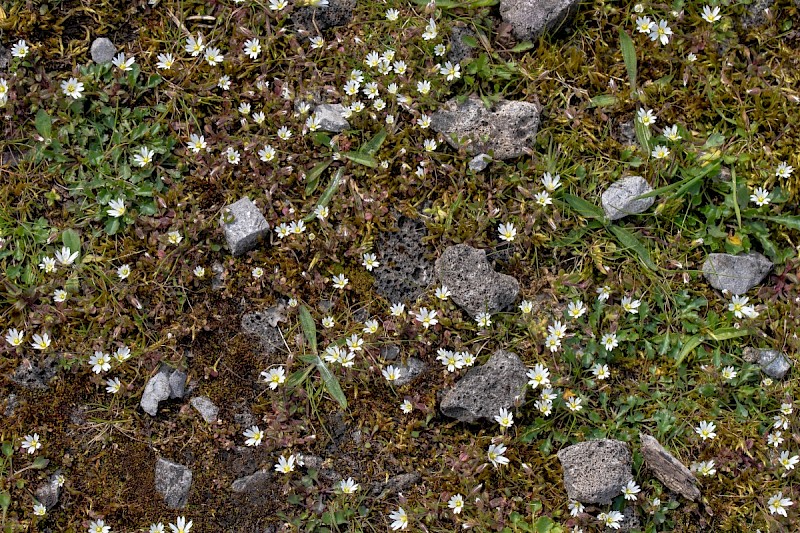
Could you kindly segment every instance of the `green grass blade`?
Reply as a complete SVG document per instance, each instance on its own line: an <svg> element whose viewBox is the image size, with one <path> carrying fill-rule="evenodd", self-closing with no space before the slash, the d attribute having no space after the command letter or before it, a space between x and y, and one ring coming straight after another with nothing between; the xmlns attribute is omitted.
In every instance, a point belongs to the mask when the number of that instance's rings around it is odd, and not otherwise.
<svg viewBox="0 0 800 533"><path fill-rule="evenodd" d="M366 166L370 168L377 168L378 164L377 160L372 156L366 153L358 151L348 151L341 154L348 159L362 165Z"/></svg>
<svg viewBox="0 0 800 533"><path fill-rule="evenodd" d="M304 336L309 344L313 354L317 354L317 345L316 328L315 323L306 306L302 305L299 310L299 318Z"/></svg>
<svg viewBox="0 0 800 533"><path fill-rule="evenodd" d="M335 193L342 180L344 173L344 168L339 168L334 175L329 184L321 196L317 205L322 206L327 206ZM303 221L307 223L313 220L316 216L313 211L303 218Z"/></svg>
<svg viewBox="0 0 800 533"><path fill-rule="evenodd" d="M328 160L317 164L307 173L306 180L305 195L308 196L312 194L318 187L321 174L328 168L332 161Z"/></svg>
<svg viewBox="0 0 800 533"><path fill-rule="evenodd" d="M562 197L572 209L582 217L600 220L604 220L604 211L599 207L590 203L582 198L573 195L567 194Z"/></svg>
<svg viewBox="0 0 800 533"><path fill-rule="evenodd" d="M636 53L634 44L630 36L629 36L621 26L619 30L622 55L626 68L632 93L636 91L637 63Z"/></svg>
<svg viewBox="0 0 800 533"><path fill-rule="evenodd" d="M66 229L62 234L62 241L63 245L69 248L72 253L76 252L80 252L81 248L81 241L79 235L75 230L71 229Z"/></svg>
<svg viewBox="0 0 800 533"><path fill-rule="evenodd" d="M718 341L727 340L740 337L753 335L753 333L750 329L744 328L737 329L732 327L721 328L711 332L707 333L707 336L712 339Z"/></svg>
<svg viewBox="0 0 800 533"><path fill-rule="evenodd" d="M359 152L373 156L377 153L387 136L386 130L382 128L378 133L374 136L363 146L359 150Z"/></svg>
<svg viewBox="0 0 800 533"><path fill-rule="evenodd" d="M789 215L785 216L754 216L754 218L765 220L771 222L785 226L791 229L800 230L800 216L794 216Z"/></svg>
<svg viewBox="0 0 800 533"><path fill-rule="evenodd" d="M688 339L679 353L676 359L676 366L680 366L687 356L693 351L701 344L704 342L705 338L703 335L694 335Z"/></svg>
<svg viewBox="0 0 800 533"><path fill-rule="evenodd" d="M658 266L653 262L647 249L643 242L633 233L622 227L614 225L607 226L621 244L626 248L633 250L645 266L652 271L658 271Z"/></svg>
<svg viewBox="0 0 800 533"><path fill-rule="evenodd" d="M329 369L325 362L317 355L315 363L320 373L325 387L328 392L339 404L343 409L347 409L348 403L345 395L342 390L338 379Z"/></svg>

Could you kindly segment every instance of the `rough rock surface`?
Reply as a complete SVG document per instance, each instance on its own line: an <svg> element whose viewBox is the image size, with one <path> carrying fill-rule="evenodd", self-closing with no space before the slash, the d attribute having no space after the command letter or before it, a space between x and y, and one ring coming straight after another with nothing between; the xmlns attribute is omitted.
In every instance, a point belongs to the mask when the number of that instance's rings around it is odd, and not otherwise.
<svg viewBox="0 0 800 533"><path fill-rule="evenodd" d="M461 26L454 26L451 31L450 40L450 46L447 55L447 60L454 64L458 64L467 59L474 57L474 49L464 41L464 37L476 38L475 34L469 27Z"/></svg>
<svg viewBox="0 0 800 533"><path fill-rule="evenodd" d="M399 367L399 377L394 381L394 385L398 386L402 386L412 381L424 371L427 365L420 359L413 357L409 357L407 361Z"/></svg>
<svg viewBox="0 0 800 533"><path fill-rule="evenodd" d="M249 198L245 197L226 207L223 211L220 223L224 231L229 248L234 256L239 256L255 248L261 239L268 235L269 231L268 223L261 212Z"/></svg>
<svg viewBox="0 0 800 533"><path fill-rule="evenodd" d="M690 500L695 501L700 495L700 491L697 487L698 480L690 470L662 446L654 437L640 433L641 451L647 466L655 475L662 482L671 490L680 494Z"/></svg>
<svg viewBox="0 0 800 533"><path fill-rule="evenodd" d="M100 37L93 40L90 50L91 56L93 61L98 64L109 63L112 61L117 51L116 47L107 37Z"/></svg>
<svg viewBox="0 0 800 533"><path fill-rule="evenodd" d="M783 353L777 350L747 347L743 352L743 357L746 361L757 364L761 367L763 372L774 379L782 379L791 368L791 362Z"/></svg>
<svg viewBox="0 0 800 533"><path fill-rule="evenodd" d="M292 21L299 30L308 32L310 34L314 35L318 34L317 29L321 32L334 27L346 25L352 20L353 14L353 10L356 5L356 0L330 0L327 6L318 8L310 7L302 7L295 9L291 16Z"/></svg>
<svg viewBox="0 0 800 533"><path fill-rule="evenodd" d="M606 217L610 220L618 220L628 215L642 213L654 204L654 197L639 199L635 199L639 196L650 192L654 189L640 176L629 176L619 180L611 185L602 195L601 200Z"/></svg>
<svg viewBox="0 0 800 533"><path fill-rule="evenodd" d="M741 24L744 29L752 29L766 24L768 19L765 10L772 8L776 0L756 0L746 6L746 10L741 19Z"/></svg>
<svg viewBox="0 0 800 533"><path fill-rule="evenodd" d="M343 105L339 104L320 104L315 109L315 113L319 123L319 129L326 132L337 133L350 128L350 124L343 116L345 109Z"/></svg>
<svg viewBox="0 0 800 533"><path fill-rule="evenodd" d="M460 244L446 248L435 264L438 279L451 290L452 300L474 318L481 312L496 313L506 309L514 303L519 292L519 282L511 276L495 272L491 267L487 259L485 250L476 249L464 244Z"/></svg>
<svg viewBox="0 0 800 533"><path fill-rule="evenodd" d="M723 253L715 253L709 254L702 267L703 274L711 286L719 290L727 290L730 294L737 295L744 294L763 280L773 267L773 263L756 251L746 254L735 255Z"/></svg>
<svg viewBox="0 0 800 533"><path fill-rule="evenodd" d="M214 423L218 419L219 413L219 409L209 398L202 396L192 397L190 401L191 404L200 414L206 423Z"/></svg>
<svg viewBox="0 0 800 533"><path fill-rule="evenodd" d="M374 482L370 490L371 495L380 499L390 494L396 494L405 490L418 483L421 479L421 474L418 472L412 472L397 475L384 482Z"/></svg>
<svg viewBox="0 0 800 533"><path fill-rule="evenodd" d="M501 408L511 409L517 399L524 401L527 382L527 369L516 354L498 349L485 364L471 368L442 398L440 408L443 415L469 423L475 423L482 419L491 421Z"/></svg>
<svg viewBox="0 0 800 533"><path fill-rule="evenodd" d="M621 488L633 478L631 470L631 453L626 443L609 439L601 439L582 442L560 450L557 454L564 472L564 484L569 498L585 503L602 504L610 504L612 500L621 494Z"/></svg>
<svg viewBox="0 0 800 533"><path fill-rule="evenodd" d="M187 373L178 369L170 371L168 380L170 389L170 399L180 399L184 397L186 392L186 387Z"/></svg>
<svg viewBox="0 0 800 533"><path fill-rule="evenodd" d="M58 368L59 356L55 355L51 355L37 361L38 357L33 354L28 360L28 362L24 362L18 366L10 377L11 381L25 388L33 390L47 390L49 383L55 376Z"/></svg>
<svg viewBox="0 0 800 533"><path fill-rule="evenodd" d="M471 96L463 103L459 104L456 99L450 100L436 111L431 118L431 127L437 132L442 134L454 149L458 149L462 144L466 144L467 151L472 154L486 153L497 159L503 160L518 157L524 154L524 149L532 144L539 127L539 108L533 103L518 101L501 100L491 109L486 109L482 100L476 96Z"/></svg>
<svg viewBox="0 0 800 533"><path fill-rule="evenodd" d="M285 344L283 338L277 324L286 320L284 314L285 306L282 304L278 304L272 307L244 314L241 321L242 331L248 334L257 337L259 340L260 349L268 355L274 354L285 350Z"/></svg>
<svg viewBox="0 0 800 533"><path fill-rule="evenodd" d="M373 271L375 290L391 303L412 302L426 289L433 280L433 265L424 256L429 252L421 240L426 234L425 224L420 221L402 216L397 221L398 231L383 232L378 235L376 246L376 255L381 265Z"/></svg>
<svg viewBox="0 0 800 533"><path fill-rule="evenodd" d="M492 159L491 157L486 154L478 154L469 161L468 166L469 169L475 172L481 172L487 168Z"/></svg>
<svg viewBox="0 0 800 533"><path fill-rule="evenodd" d="M266 470L259 470L252 474L236 479L231 486L231 490L235 493L242 494L248 502L259 505L267 504L269 496L268 488L272 478L272 473Z"/></svg>
<svg viewBox="0 0 800 533"><path fill-rule="evenodd" d="M169 399L170 393L169 375L164 372L160 371L148 380L140 401L140 405L145 412L152 416L156 416L160 402Z"/></svg>
<svg viewBox="0 0 800 533"><path fill-rule="evenodd" d="M186 466L178 464L162 458L158 458L155 467L155 489L164 499L167 506L173 509L178 509L184 507L187 503L192 481L192 472Z"/></svg>
<svg viewBox="0 0 800 533"><path fill-rule="evenodd" d="M49 476L48 480L38 487L35 492L36 501L44 505L48 511L57 505L60 499L61 489L57 481L58 476L61 474L61 470L58 470Z"/></svg>
<svg viewBox="0 0 800 533"><path fill-rule="evenodd" d="M545 32L558 26L576 12L581 1L577 0L500 0L500 13L503 20L512 26L515 37L520 40L535 40Z"/></svg>

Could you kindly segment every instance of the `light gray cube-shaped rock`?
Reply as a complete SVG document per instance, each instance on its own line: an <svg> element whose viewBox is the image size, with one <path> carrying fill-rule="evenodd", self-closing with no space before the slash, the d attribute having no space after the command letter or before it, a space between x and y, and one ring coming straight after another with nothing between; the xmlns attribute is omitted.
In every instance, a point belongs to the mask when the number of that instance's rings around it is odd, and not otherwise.
<svg viewBox="0 0 800 533"><path fill-rule="evenodd" d="M601 200L606 217L611 221L620 219L628 215L642 213L655 203L653 197L637 199L638 196L651 192L653 190L643 177L639 176L629 176L619 180L611 185L602 195Z"/></svg>
<svg viewBox="0 0 800 533"><path fill-rule="evenodd" d="M95 63L102 64L111 62L117 52L117 49L113 43L107 38L101 37L95 39L92 43L90 50L92 59Z"/></svg>
<svg viewBox="0 0 800 533"><path fill-rule="evenodd" d="M155 468L155 489L164 499L167 506L173 509L178 509L184 507L187 503L192 481L192 473L190 469L183 465L178 464L163 458L158 458Z"/></svg>
<svg viewBox="0 0 800 533"><path fill-rule="evenodd" d="M269 232L269 225L261 212L249 198L245 197L226 207L223 212L221 222L231 253L235 256L241 255L255 248L258 244L260 239L264 238Z"/></svg>
<svg viewBox="0 0 800 533"><path fill-rule="evenodd" d="M348 121L343 116L345 109L343 105L339 104L321 104L316 107L315 114L319 124L319 129L326 132L337 133L350 128Z"/></svg>

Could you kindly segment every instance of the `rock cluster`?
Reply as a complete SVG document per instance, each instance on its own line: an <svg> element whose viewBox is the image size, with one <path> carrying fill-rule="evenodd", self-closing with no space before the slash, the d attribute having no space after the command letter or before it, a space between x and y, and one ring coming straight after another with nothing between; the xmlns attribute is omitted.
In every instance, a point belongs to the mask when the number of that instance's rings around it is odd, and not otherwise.
<svg viewBox="0 0 800 533"><path fill-rule="evenodd" d="M156 416L160 402L170 399L177 399L182 398L185 394L185 387L187 374L181 370L171 368L166 365L162 365L158 372L148 381L139 404L145 412L152 416Z"/></svg>

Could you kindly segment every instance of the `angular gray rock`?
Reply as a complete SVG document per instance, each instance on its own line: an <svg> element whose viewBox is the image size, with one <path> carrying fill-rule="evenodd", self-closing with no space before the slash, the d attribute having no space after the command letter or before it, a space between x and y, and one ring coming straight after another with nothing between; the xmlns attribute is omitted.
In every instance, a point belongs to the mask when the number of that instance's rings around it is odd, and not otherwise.
<svg viewBox="0 0 800 533"><path fill-rule="evenodd" d="M183 465L162 458L158 458L155 467L155 489L164 499L166 505L173 509L178 509L184 507L187 503L192 481L192 473L190 469Z"/></svg>
<svg viewBox="0 0 800 533"><path fill-rule="evenodd" d="M524 401L527 386L526 367L516 354L498 349L485 364L471 368L449 391L445 392L440 405L441 412L446 416L468 423L474 423L483 419L491 421L501 408L511 409L517 400Z"/></svg>
<svg viewBox="0 0 800 533"><path fill-rule="evenodd" d="M397 475L384 482L380 481L373 483L369 493L380 500L390 494L397 494L407 489L420 482L422 475L418 472L412 472Z"/></svg>
<svg viewBox="0 0 800 533"><path fill-rule="evenodd" d="M405 363L399 366L399 377L394 382L394 386L402 386L411 382L425 370L426 364L420 359L413 357L409 357Z"/></svg>
<svg viewBox="0 0 800 533"><path fill-rule="evenodd" d="M187 376L186 372L176 369L169 373L168 379L170 390L170 399L180 399L184 397L185 393L185 388Z"/></svg>
<svg viewBox="0 0 800 533"><path fill-rule="evenodd" d="M210 424L217 421L219 413L219 409L209 398L202 396L196 396L191 399L190 403L200 414L204 421Z"/></svg>
<svg viewBox="0 0 800 533"><path fill-rule="evenodd" d="M491 157L486 154L479 154L471 159L468 164L469 169L475 172L480 172L484 170L488 166L492 159Z"/></svg>
<svg viewBox="0 0 800 533"><path fill-rule="evenodd" d="M223 228L230 251L235 256L241 255L255 248L261 239L269 234L269 225L261 212L249 198L246 197L224 208L220 223Z"/></svg>
<svg viewBox="0 0 800 533"><path fill-rule="evenodd" d="M286 348L284 340L278 326L279 323L286 320L283 314L285 309L284 305L280 303L272 307L247 313L242 317L241 324L243 332L258 338L259 342L259 349L268 355L284 351Z"/></svg>
<svg viewBox="0 0 800 533"><path fill-rule="evenodd" d="M326 132L337 133L350 128L350 124L343 116L345 109L343 105L339 104L320 104L315 109L315 114L319 123L319 129Z"/></svg>
<svg viewBox="0 0 800 533"><path fill-rule="evenodd" d="M139 404L145 412L152 416L156 416L160 402L169 399L171 391L169 380L169 374L160 370L148 381Z"/></svg>
<svg viewBox="0 0 800 533"><path fill-rule="evenodd" d="M60 359L60 355L52 354L45 357L43 359L39 356L31 354L26 361L20 364L10 376L11 381L28 389L35 390L44 390L48 389L50 381L56 376Z"/></svg>
<svg viewBox="0 0 800 533"><path fill-rule="evenodd" d="M477 40L477 37L471 28L464 26L454 26L451 30L449 51L446 58L454 64L460 63L464 60L474 57L474 48L468 45L464 40L465 37Z"/></svg>
<svg viewBox="0 0 800 533"><path fill-rule="evenodd" d="M782 379L790 369L792 365L789 359L781 351L770 349L746 347L743 352L743 357L747 362L758 364L764 373L775 379Z"/></svg>
<svg viewBox="0 0 800 533"><path fill-rule="evenodd" d="M117 52L117 49L113 43L107 37L99 37L94 40L90 48L91 57L94 62L100 64L111 62Z"/></svg>
<svg viewBox="0 0 800 533"><path fill-rule="evenodd" d="M330 0L327 6L317 8L313 7L300 7L295 9L291 16L292 21L298 29L313 35L318 34L317 30L322 31L335 27L349 24L353 16L353 11L356 5L356 0Z"/></svg>
<svg viewBox="0 0 800 533"><path fill-rule="evenodd" d="M545 32L559 26L576 12L580 3L580 0L501 0L499 9L503 21L511 25L515 36L519 40L535 40Z"/></svg>
<svg viewBox="0 0 800 533"><path fill-rule="evenodd" d="M421 239L428 234L423 222L400 215L397 222L397 231L380 232L376 244L376 250L380 266L373 271L375 290L391 303L412 302L424 291L433 280L433 266L426 256L430 252Z"/></svg>
<svg viewBox="0 0 800 533"><path fill-rule="evenodd" d="M530 102L502 100L495 104L492 109L486 109L482 100L478 97L473 95L460 105L455 98L447 102L431 116L431 127L437 132L442 134L450 146L457 149L464 144L470 154L486 153L497 159L503 160L515 158L525 154L524 149L532 144L539 127L539 108Z"/></svg>
<svg viewBox="0 0 800 533"><path fill-rule="evenodd" d="M38 487L35 492L35 497L37 501L46 507L48 511L57 505L60 498L61 491L61 487L58 482L58 478L62 470L58 470L49 476L48 480Z"/></svg>
<svg viewBox="0 0 800 533"><path fill-rule="evenodd" d="M654 204L654 197L639 199L635 199L640 195L648 193L654 189L640 176L629 176L619 180L611 185L601 196L601 202L607 218L612 221L620 219L628 215L642 213Z"/></svg>
<svg viewBox="0 0 800 533"><path fill-rule="evenodd" d="M698 480L690 470L662 446L654 437L640 433L641 451L646 465L655 475L661 481L671 490L680 494L691 501L697 500L700 496L700 491L697 487Z"/></svg>
<svg viewBox="0 0 800 533"><path fill-rule="evenodd" d="M447 247L434 264L438 278L450 290L452 300L461 307L473 318L483 311L492 314L502 311L513 304L519 292L519 282L511 276L496 272L491 267L487 259L485 250L476 249L464 244Z"/></svg>
<svg viewBox="0 0 800 533"><path fill-rule="evenodd" d="M752 253L735 255L724 253L715 253L709 254L702 267L703 275L711 286L719 290L726 290L733 295L742 295L760 283L772 269L773 263L757 252Z"/></svg>
<svg viewBox="0 0 800 533"><path fill-rule="evenodd" d="M585 503L602 504L610 504L612 500L621 494L622 487L633 478L631 468L631 454L627 444L623 442L609 439L602 439L582 442L560 450L557 454L563 468L564 484L569 498Z"/></svg>
<svg viewBox="0 0 800 533"><path fill-rule="evenodd" d="M262 505L267 503L269 496L269 485L272 480L272 473L267 470L259 470L252 474L236 479L231 486L231 490L235 493L243 495L247 501L253 504Z"/></svg>

